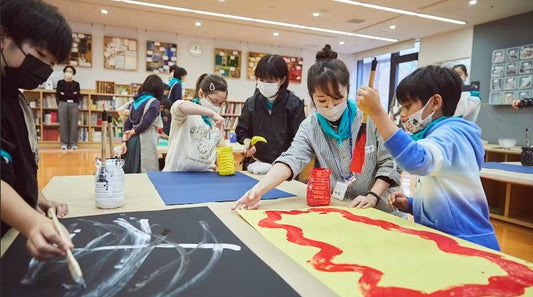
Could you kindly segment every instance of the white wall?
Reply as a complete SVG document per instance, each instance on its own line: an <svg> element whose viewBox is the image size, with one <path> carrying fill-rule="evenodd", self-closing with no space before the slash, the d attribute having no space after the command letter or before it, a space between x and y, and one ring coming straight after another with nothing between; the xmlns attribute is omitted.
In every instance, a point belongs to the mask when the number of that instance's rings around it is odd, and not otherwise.
<svg viewBox="0 0 533 297"><path fill-rule="evenodd" d="M421 39L420 41L419 62L419 67L425 66L446 61L457 60L465 58L470 58L472 53L473 39L473 27L467 28L450 32Z"/></svg>
<svg viewBox="0 0 533 297"><path fill-rule="evenodd" d="M241 68L241 79L235 79L227 78L229 93L228 99L243 101L254 93L255 81L246 80L246 65L248 52L260 52L303 57L304 63L302 83L289 83L289 89L309 104L309 97L306 84L307 78L307 70L315 61L315 51L277 47L248 43L210 39L172 33L156 32L126 28L105 26L101 24L77 23L70 23L73 32L92 34L93 68L87 68L77 67L76 81L80 83L82 89L89 89L94 90L96 86L95 80L113 81L126 84L134 82L142 83L150 73L146 71L146 60L145 53L147 40L178 43L177 64L188 71L186 88L194 88L196 78L203 73L214 73L214 48L221 48L241 50L242 59ZM103 40L104 36L124 37L138 39L138 67L137 71L104 70L103 47ZM203 54L198 57L191 56L187 50L191 42L199 42L203 48ZM352 55L339 56L347 63L350 70L355 69L355 62ZM54 69L53 79L58 80L62 78L62 70L65 65L57 65ZM168 74L161 74L161 78L166 82L168 78Z"/></svg>

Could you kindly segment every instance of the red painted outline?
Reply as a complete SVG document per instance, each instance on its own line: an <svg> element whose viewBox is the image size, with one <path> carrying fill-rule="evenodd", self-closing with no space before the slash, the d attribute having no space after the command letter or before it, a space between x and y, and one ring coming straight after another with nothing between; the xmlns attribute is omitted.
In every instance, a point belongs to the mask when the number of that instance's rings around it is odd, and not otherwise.
<svg viewBox="0 0 533 297"><path fill-rule="evenodd" d="M265 211L267 217L259 221L258 225L263 228L282 229L287 231L287 240L298 245L316 247L320 249L309 261L316 270L330 272L355 272L363 274L359 280L359 288L364 296L403 296L407 297L416 296L460 296L464 297L477 296L519 296L525 293L525 288L533 286L533 271L527 266L502 257L501 255L468 247L460 246L458 242L452 238L437 233L406 228L387 221L374 219L354 214L345 210L333 208L314 208L306 210L278 211ZM275 223L281 220L282 215L298 215L312 212L322 214L338 213L348 220L376 226L388 231L395 231L418 236L423 239L434 241L439 249L447 253L468 256L480 257L496 264L509 274L505 276L493 276L488 279L489 283L485 285L477 284L466 284L450 287L430 293L426 293L413 289L398 287L381 287L377 285L383 276L383 272L370 267L354 264L333 263L333 259L344 252L339 248L327 243L306 238L303 234L303 230L295 226Z"/></svg>

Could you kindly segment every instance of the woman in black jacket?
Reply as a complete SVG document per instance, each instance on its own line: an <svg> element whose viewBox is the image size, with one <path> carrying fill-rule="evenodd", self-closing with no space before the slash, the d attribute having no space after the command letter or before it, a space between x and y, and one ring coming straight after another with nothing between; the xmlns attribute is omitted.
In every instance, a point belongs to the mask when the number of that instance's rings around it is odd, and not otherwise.
<svg viewBox="0 0 533 297"><path fill-rule="evenodd" d="M75 68L71 66L66 66L63 70L64 76L63 80L58 81L56 91L58 103L58 117L60 125L59 129L60 133L61 149L66 150L69 146L72 151L78 149L77 145L78 139L79 102L80 100L80 84L72 79L76 72Z"/></svg>
<svg viewBox="0 0 533 297"><path fill-rule="evenodd" d="M236 129L237 138L240 143L245 145L245 157L253 157L256 161L254 166L248 167L249 171L259 174L265 174L271 166L270 164L283 152L289 148L301 122L305 119L304 104L302 100L287 89L289 82L287 64L282 56L269 54L261 58L256 67L255 74L257 81L257 88L253 96L247 99L238 122ZM267 139L267 143L258 143L252 146L250 142L253 136L261 136Z"/></svg>

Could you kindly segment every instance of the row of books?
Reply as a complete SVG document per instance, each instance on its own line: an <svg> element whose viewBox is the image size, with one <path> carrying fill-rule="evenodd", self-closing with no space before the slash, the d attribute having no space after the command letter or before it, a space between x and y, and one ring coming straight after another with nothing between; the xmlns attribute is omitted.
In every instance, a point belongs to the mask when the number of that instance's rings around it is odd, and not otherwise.
<svg viewBox="0 0 533 297"><path fill-rule="evenodd" d="M238 117L226 117L225 120L225 129L229 129L232 130L236 129L238 122Z"/></svg>
<svg viewBox="0 0 533 297"><path fill-rule="evenodd" d="M244 103L240 103L230 102L228 103L226 103L221 109L220 113L224 115L225 114L229 114L238 116L241 115L241 111L244 105Z"/></svg>

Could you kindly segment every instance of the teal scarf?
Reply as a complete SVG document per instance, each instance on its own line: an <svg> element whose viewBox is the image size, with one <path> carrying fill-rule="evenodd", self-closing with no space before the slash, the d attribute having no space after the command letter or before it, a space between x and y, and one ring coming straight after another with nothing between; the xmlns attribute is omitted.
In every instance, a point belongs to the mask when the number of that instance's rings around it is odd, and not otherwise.
<svg viewBox="0 0 533 297"><path fill-rule="evenodd" d="M269 110L272 110L273 106L273 103L267 98L263 96L264 99Z"/></svg>
<svg viewBox="0 0 533 297"><path fill-rule="evenodd" d="M439 122L448 118L450 117L443 116L433 121L427 126L422 130L410 136L413 140L417 141L421 139L423 139L427 136L426 134L429 130L429 128L433 126Z"/></svg>
<svg viewBox="0 0 533 297"><path fill-rule="evenodd" d="M210 127L212 126L212 122L211 121L212 117L207 116L203 115L201 116L204 122ZM194 98L192 101L192 102L197 104L200 105L201 105L199 99L200 98Z"/></svg>
<svg viewBox="0 0 533 297"><path fill-rule="evenodd" d="M322 129L328 137L337 139L338 146L341 146L343 140L347 138L351 137L351 126L352 122L356 115L357 111L357 106L353 100L347 100L347 107L343 113L341 117L340 125L337 133L330 124L328 120L318 113L316 113L317 118L320 125Z"/></svg>
<svg viewBox="0 0 533 297"><path fill-rule="evenodd" d="M149 93L145 93L135 99L133 103L134 110L137 110L140 106L143 103L151 98L155 97L151 94Z"/></svg>
<svg viewBox="0 0 533 297"><path fill-rule="evenodd" d="M169 81L168 86L171 87L175 84L179 82L181 85L181 80L177 78L173 78Z"/></svg>

